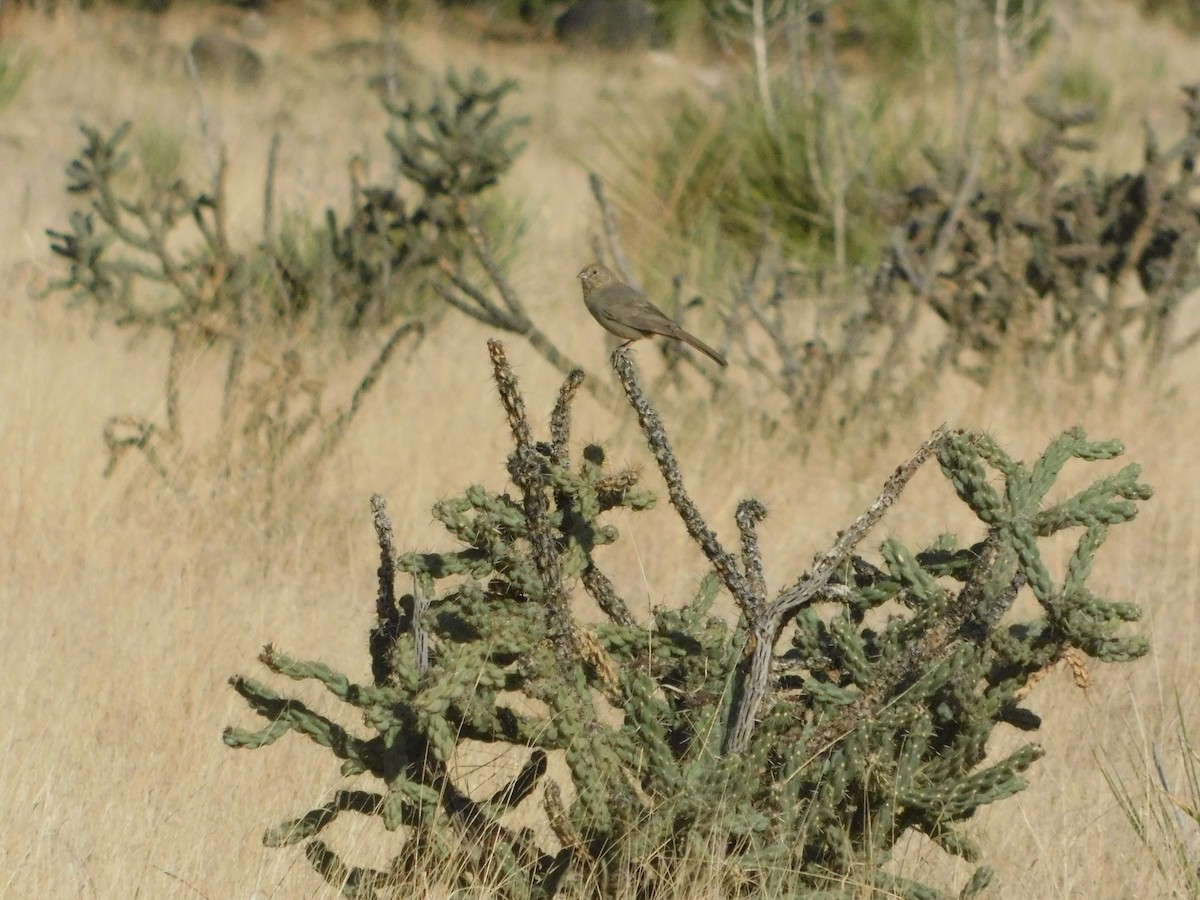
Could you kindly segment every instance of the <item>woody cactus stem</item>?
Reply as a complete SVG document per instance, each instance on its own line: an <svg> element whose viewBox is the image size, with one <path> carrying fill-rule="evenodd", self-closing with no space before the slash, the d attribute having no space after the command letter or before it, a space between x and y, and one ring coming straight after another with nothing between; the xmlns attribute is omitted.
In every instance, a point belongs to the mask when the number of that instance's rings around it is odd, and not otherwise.
<svg viewBox="0 0 1200 900"><path fill-rule="evenodd" d="M685 490L679 468L659 416L644 395L628 350L618 347L611 359L669 489L669 495L691 537L698 543L739 606L749 627L749 636L741 668L737 694L730 708L730 717L723 749L725 755L742 753L749 745L771 675L775 648L786 621L802 607L820 598L834 573L898 497L910 479L949 435L941 427L890 477L876 500L838 539L832 547L818 556L814 568L769 605L758 539L754 527L766 517L766 509L756 500L745 500L739 505L737 519L742 541L742 572L733 556L722 547Z"/></svg>
<svg viewBox="0 0 1200 900"><path fill-rule="evenodd" d="M522 493L525 516L533 551L533 560L545 592L544 600L549 616L551 641L559 652L560 665L571 683L575 663L581 656L579 642L567 602L553 536L548 521L549 505L541 455L535 446L522 398L502 344L495 340L489 340L488 347L502 404L507 414L515 449L509 461L509 474ZM580 383L582 373L572 372L567 384ZM560 409L567 405L560 400Z"/></svg>

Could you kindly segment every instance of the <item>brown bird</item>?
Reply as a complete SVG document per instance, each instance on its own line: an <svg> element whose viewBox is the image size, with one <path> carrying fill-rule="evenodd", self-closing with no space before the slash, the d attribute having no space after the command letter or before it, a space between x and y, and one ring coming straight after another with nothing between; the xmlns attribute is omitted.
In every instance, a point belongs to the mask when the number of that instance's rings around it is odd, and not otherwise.
<svg viewBox="0 0 1200 900"><path fill-rule="evenodd" d="M584 268L577 276L581 281L584 301L590 313L606 330L625 340L624 347L639 339L656 335L684 342L705 354L723 367L727 365L726 359L718 352L684 330L634 288L618 280L612 271L603 265L595 263Z"/></svg>

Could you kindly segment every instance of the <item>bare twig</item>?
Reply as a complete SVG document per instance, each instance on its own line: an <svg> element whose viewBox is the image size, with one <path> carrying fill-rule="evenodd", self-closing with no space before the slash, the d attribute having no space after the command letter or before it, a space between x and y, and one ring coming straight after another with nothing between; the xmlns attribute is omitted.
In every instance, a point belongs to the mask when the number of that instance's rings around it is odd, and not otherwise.
<svg viewBox="0 0 1200 900"><path fill-rule="evenodd" d="M610 252L622 280L637 290L642 290L627 256L616 225L615 216L605 194L602 181L596 173L589 173L589 184L594 198L600 211L603 231ZM597 249L595 256L600 260L603 256Z"/></svg>
<svg viewBox="0 0 1200 900"><path fill-rule="evenodd" d="M365 397L375 386L403 338L412 334L418 344L424 335L424 325L419 322L409 321L402 324L395 329L374 358L356 388L347 407L327 426L321 443L314 453L311 461L315 462L324 457L343 437L352 421L358 412Z"/></svg>
<svg viewBox="0 0 1200 900"><path fill-rule="evenodd" d="M513 323L511 330L522 333L532 326L522 302L506 276L491 250L490 244L480 228L471 219L464 200L460 199L457 206L460 220L463 228L468 237L474 254L484 269L489 279L496 288L509 312Z"/></svg>
<svg viewBox="0 0 1200 900"><path fill-rule="evenodd" d="M263 212L263 229L262 238L264 246L273 253L275 249L275 183L277 170L279 150L282 140L281 133L277 131L273 133L269 149L266 174L264 181Z"/></svg>
<svg viewBox="0 0 1200 900"><path fill-rule="evenodd" d="M206 155L208 161L213 193L218 194L217 186L220 158L219 144L212 131L210 117L197 64L190 48L183 57L196 100L200 126Z"/></svg>
<svg viewBox="0 0 1200 900"><path fill-rule="evenodd" d="M770 76L767 47L768 41L766 30L766 16L764 10L764 0L751 0L752 38L754 53L757 85L766 123L769 131L773 136L778 137L778 122L770 85Z"/></svg>
<svg viewBox="0 0 1200 900"><path fill-rule="evenodd" d="M731 706L723 752L727 754L742 753L749 745L756 721L770 682L775 646L784 624L799 608L821 598L827 590L829 580L848 555L892 504L923 462L931 456L949 433L939 428L911 459L897 469L874 502L837 540L831 548L818 556L812 571L796 585L786 590L767 608L743 605L750 629L749 644L741 666L737 693Z"/></svg>

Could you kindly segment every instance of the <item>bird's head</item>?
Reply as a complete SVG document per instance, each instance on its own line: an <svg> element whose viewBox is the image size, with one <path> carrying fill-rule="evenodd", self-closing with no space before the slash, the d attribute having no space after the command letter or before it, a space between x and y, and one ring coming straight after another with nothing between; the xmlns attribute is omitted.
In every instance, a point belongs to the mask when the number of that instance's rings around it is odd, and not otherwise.
<svg viewBox="0 0 1200 900"><path fill-rule="evenodd" d="M612 272L606 267L596 262L587 266L576 275L581 281L585 293L602 288L616 280Z"/></svg>

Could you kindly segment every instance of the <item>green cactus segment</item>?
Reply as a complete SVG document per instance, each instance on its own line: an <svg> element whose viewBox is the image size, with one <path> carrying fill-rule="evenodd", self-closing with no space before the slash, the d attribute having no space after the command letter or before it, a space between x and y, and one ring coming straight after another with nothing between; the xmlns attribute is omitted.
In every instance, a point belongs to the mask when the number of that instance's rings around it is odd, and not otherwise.
<svg viewBox="0 0 1200 900"><path fill-rule="evenodd" d="M675 724L676 716L665 699L656 695L660 685L644 671L630 672L625 680L626 695L627 730L632 729L638 740L628 742L639 751L633 758L623 760L625 770L636 774L642 789L658 797L674 797L682 788L682 777L678 759L669 744L668 727Z"/></svg>
<svg viewBox="0 0 1200 900"><path fill-rule="evenodd" d="M515 442L508 493L475 486L433 507L449 537L447 550L396 554L382 499L373 500L384 560L370 648L375 684L357 684L326 663L298 660L267 646L259 659L277 676L320 684L324 701L350 712L363 734L257 681L236 677L231 685L267 723L260 730L226 729L229 747L261 748L294 731L336 755L346 775L370 774L383 788L335 791L329 800L266 831L265 843L280 847L303 842L312 867L349 897L402 897L402 875L425 867L458 874L458 888L509 898L659 896L709 871L702 887L740 896L843 896L830 883L858 884L912 898L955 896L887 872L888 858L906 832L919 831L947 852L973 862L983 855L962 825L981 807L1013 796L1043 750L1032 742L998 760L987 749L997 725L1035 731L1040 720L1019 704L1035 679L1070 653L1121 662L1146 653L1145 639L1122 632L1140 611L1092 592L1093 567L1111 527L1129 520L1150 493L1135 465L1107 474L1065 499L1051 497L1062 472L1120 455L1120 443L1091 441L1078 429L1060 436L1028 467L985 435L946 434L930 445L954 493L982 523L968 541L944 534L920 551L895 536L882 541L872 561L851 552L836 557L821 591L795 607L774 633L765 624L766 573L757 544L760 506L740 506L741 561L721 549L711 529L690 526L710 544L713 567L689 599L660 606L638 621L592 554L619 537L606 514L653 505L632 471L611 471L599 447L586 447L577 465L568 465L569 409L555 409L553 440L535 444L514 377L496 344L492 357ZM325 828L344 812L380 817L383 829L397 832L397 855L387 873L352 867L320 839ZM725 735L765 647L770 650L768 679L746 743L728 753ZM1078 537L1059 581L1043 557L1043 539L1067 530ZM729 617L713 613L722 585L758 585ZM498 776L482 787L466 787L482 746ZM978 897L994 876L980 866L956 896ZM1019 617L1013 602L1025 590L1038 604ZM518 809L521 822L544 816L535 830L513 826L507 814ZM395 581L415 582L414 595L397 597ZM561 787L548 773L567 772Z"/></svg>
<svg viewBox="0 0 1200 900"><path fill-rule="evenodd" d="M912 594L919 605L943 606L945 599L945 592L934 577L903 544L890 538L881 545L881 553L888 566L889 570L898 584Z"/></svg>
<svg viewBox="0 0 1200 900"><path fill-rule="evenodd" d="M1000 496L988 481L980 450L967 437L954 436L942 443L938 453L938 459L943 473L950 481L959 496L985 524L992 525L1000 523L1003 515L1003 505ZM984 445L983 437L978 435L977 442Z"/></svg>
<svg viewBox="0 0 1200 900"><path fill-rule="evenodd" d="M303 817L285 822L268 830L263 837L264 846L279 847L294 844L313 837L334 821L341 812L354 811L366 815L377 815L385 799L378 794L361 791L337 791L329 803L308 813Z"/></svg>
<svg viewBox="0 0 1200 900"><path fill-rule="evenodd" d="M959 894L959 900L977 900L991 884L994 878L994 871L988 867L982 865L973 874L971 878Z"/></svg>
<svg viewBox="0 0 1200 900"><path fill-rule="evenodd" d="M329 749L339 758L359 772L367 771L370 767L365 761L369 752L365 744L328 718L312 710L300 701L284 699L264 685L248 679L235 678L232 683L235 690L245 698L255 711L273 723L259 732L250 732L239 729L227 729L222 737L228 747L253 749L272 743L288 731L292 730L304 735L316 743Z"/></svg>
<svg viewBox="0 0 1200 900"><path fill-rule="evenodd" d="M1036 519L1039 535L1048 535L1065 528L1118 524L1132 519L1136 513L1136 501L1148 500L1153 493L1149 487L1137 481L1141 471L1138 465L1128 465L1115 476L1100 480L1071 498L1041 513Z"/></svg>

